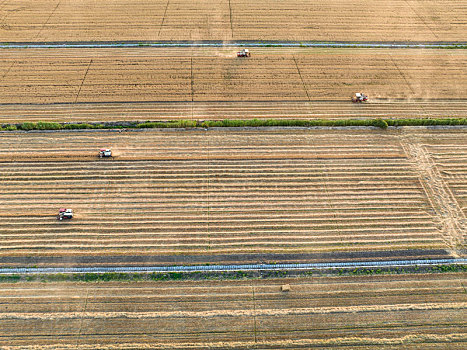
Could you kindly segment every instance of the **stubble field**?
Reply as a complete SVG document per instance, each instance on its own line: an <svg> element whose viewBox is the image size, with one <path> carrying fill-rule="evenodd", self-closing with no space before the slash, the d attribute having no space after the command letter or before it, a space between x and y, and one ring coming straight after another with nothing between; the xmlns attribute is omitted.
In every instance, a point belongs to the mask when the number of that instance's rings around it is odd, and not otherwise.
<svg viewBox="0 0 467 350"><path fill-rule="evenodd" d="M243 0L206 0L193 2L189 0L157 0L148 2L143 0L106 0L97 2L92 0L38 0L31 2L15 0L3 0L0 6L0 42L43 41L118 41L131 40L138 41L151 40L155 41L186 40L271 40L372 41L454 41L465 40L466 24L463 17L466 0L453 1L443 0L406 1L400 0L365 2L354 0L333 0L314 2L299 0L289 0L285 2L270 0L259 0L254 2Z"/></svg>
<svg viewBox="0 0 467 350"><path fill-rule="evenodd" d="M188 349L240 349L260 347L264 349L291 348L317 348L388 349L397 346L407 349L461 349L467 340L465 329L465 313L467 302L465 290L466 273L448 274L295 278L260 280L150 282L120 283L116 282L88 283L41 283L31 282L11 284L0 283L0 346L6 349L32 349L31 343L42 349L112 349L116 348L135 349ZM280 292L283 284L290 284L290 292Z"/></svg>
<svg viewBox="0 0 467 350"><path fill-rule="evenodd" d="M436 160L411 132L304 130L221 130L116 132L4 133L0 139L0 149L2 198L0 202L0 262L4 265L45 264L74 265L211 262L346 260L387 259L402 257L438 257L453 254L464 246L465 198L463 177L466 171L465 162L457 162L466 157L465 133L452 131L421 134L425 141L435 145L461 176L457 182L448 184L426 164ZM60 207L74 208L76 216L71 222L57 222L56 215ZM111 146L115 159L98 160L97 149ZM448 215L442 209L445 205L454 208ZM449 185L455 186L455 197L449 193ZM449 152L454 146L458 152Z"/></svg>
<svg viewBox="0 0 467 350"><path fill-rule="evenodd" d="M235 49L187 48L168 49L145 48L141 49L29 49L26 56L22 50L9 49L2 51L0 62L0 122L51 121L165 120L174 119L237 119L261 117L288 118L398 117L467 117L467 75L463 68L467 53L457 50L403 50L271 48L255 49L252 57L247 60L235 58ZM363 105L353 105L349 98L358 90L370 95L370 103Z"/></svg>

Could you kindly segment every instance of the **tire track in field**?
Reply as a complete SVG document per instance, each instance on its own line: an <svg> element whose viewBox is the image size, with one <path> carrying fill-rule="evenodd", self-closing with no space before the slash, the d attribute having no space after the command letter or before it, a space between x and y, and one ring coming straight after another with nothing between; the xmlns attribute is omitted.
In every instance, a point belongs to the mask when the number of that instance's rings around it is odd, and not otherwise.
<svg viewBox="0 0 467 350"><path fill-rule="evenodd" d="M91 65L93 61L93 59L91 59L88 65L83 78L79 87L79 89L75 98L74 104L75 102L75 105L77 101L81 92L81 90L82 88L88 73Z"/></svg>
<svg viewBox="0 0 467 350"><path fill-rule="evenodd" d="M419 139L417 141L415 135L408 134L402 134L400 138L402 146L408 158L416 169L418 174L420 174L420 181L430 202L442 225L443 236L455 255L459 256L455 251L462 249L464 244L463 239L463 234L467 229L465 224L466 220L465 215L436 166L431 157Z"/></svg>
<svg viewBox="0 0 467 350"><path fill-rule="evenodd" d="M168 8L170 1L171 0L167 0L167 1L164 12L163 16L159 30L158 35L159 38L160 36L160 34L164 24Z"/></svg>
<svg viewBox="0 0 467 350"><path fill-rule="evenodd" d="M40 35L44 29L45 27L49 22L49 21L56 11L59 6L61 2L61 0L59 0L57 4L53 10L50 14L47 19L41 27L39 31L34 39L37 39Z"/></svg>

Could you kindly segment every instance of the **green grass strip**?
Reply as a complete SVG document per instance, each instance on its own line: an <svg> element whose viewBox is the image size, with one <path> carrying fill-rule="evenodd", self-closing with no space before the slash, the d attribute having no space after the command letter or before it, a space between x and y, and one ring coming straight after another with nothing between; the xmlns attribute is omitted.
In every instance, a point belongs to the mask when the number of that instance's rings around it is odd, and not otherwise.
<svg viewBox="0 0 467 350"><path fill-rule="evenodd" d="M305 277L348 276L367 275L416 274L439 273L463 273L467 272L467 265L449 264L451 265L419 266L397 267L367 268L351 268L316 270L318 269L302 270L283 270L261 271L229 271L183 272L173 272L159 273L155 272L147 273L120 273L116 272L102 273L73 273L67 274L63 273L49 274L31 274L21 275L17 274L7 275L0 275L0 283L31 282L37 281L44 282L61 282L65 281L76 282L97 282L120 281L166 281L189 280L227 280L250 279L260 279L290 277Z"/></svg>
<svg viewBox="0 0 467 350"><path fill-rule="evenodd" d="M452 126L467 125L467 118L419 118L387 119L376 118L372 119L274 119L220 120L201 121L195 120L161 121L133 122L80 123L30 122L26 122L19 124L1 124L0 131L14 131L19 130L23 131L40 130L69 130L92 129L120 129L163 128L184 128L241 127L377 127L385 130L389 126L393 127L408 126Z"/></svg>

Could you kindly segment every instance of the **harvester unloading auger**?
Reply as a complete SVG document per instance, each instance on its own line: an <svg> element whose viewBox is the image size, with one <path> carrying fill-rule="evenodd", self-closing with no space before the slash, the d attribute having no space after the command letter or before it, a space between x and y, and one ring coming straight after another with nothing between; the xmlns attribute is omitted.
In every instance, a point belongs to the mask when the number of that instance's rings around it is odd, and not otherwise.
<svg viewBox="0 0 467 350"><path fill-rule="evenodd" d="M363 93L356 93L355 96L352 97L352 102L355 103L360 103L368 101L368 96Z"/></svg>

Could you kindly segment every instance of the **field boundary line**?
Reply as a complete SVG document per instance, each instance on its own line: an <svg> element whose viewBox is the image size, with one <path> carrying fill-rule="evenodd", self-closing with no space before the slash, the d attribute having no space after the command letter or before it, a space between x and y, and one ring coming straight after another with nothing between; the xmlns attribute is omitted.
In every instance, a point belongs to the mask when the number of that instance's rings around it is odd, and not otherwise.
<svg viewBox="0 0 467 350"><path fill-rule="evenodd" d="M356 262L300 263L276 264L247 264L225 265L190 265L168 266L147 266L107 267L73 267L67 268L63 267L25 268L0 268L0 275L11 274L42 274L73 273L110 273L115 272L124 273L167 272L182 272L237 271L287 270L325 269L358 268L391 267L418 266L452 264L456 264L467 265L467 258L458 258L460 259L404 260L378 261Z"/></svg>

